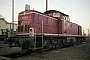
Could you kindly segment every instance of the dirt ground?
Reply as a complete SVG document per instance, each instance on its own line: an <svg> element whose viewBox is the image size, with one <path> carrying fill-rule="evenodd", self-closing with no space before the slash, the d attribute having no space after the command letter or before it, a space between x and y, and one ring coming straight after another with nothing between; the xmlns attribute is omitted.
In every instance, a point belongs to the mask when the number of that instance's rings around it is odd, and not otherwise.
<svg viewBox="0 0 90 60"><path fill-rule="evenodd" d="M25 56L12 59L10 60L90 60L90 39L87 39L85 43L77 45L72 46L65 48L63 48L55 50L45 52L41 53L38 53L34 54L34 53L30 55ZM0 46L3 46L5 48L0 48L0 55L9 54L15 52L16 53L21 51L21 48L16 47L12 48L9 48L8 45L4 44L1 44L2 42L0 44ZM10 51L10 52L9 53L9 51Z"/></svg>
<svg viewBox="0 0 90 60"><path fill-rule="evenodd" d="M78 45L76 45L69 47L55 50L49 51L44 53L40 53L34 54L27 56L14 59L15 60L90 60L90 37L88 38L87 38L86 42L82 44Z"/></svg>
<svg viewBox="0 0 90 60"><path fill-rule="evenodd" d="M65 48L54 50L47 52L43 53L39 53L26 56L14 59L15 60L90 60L90 43L86 43L76 46Z"/></svg>

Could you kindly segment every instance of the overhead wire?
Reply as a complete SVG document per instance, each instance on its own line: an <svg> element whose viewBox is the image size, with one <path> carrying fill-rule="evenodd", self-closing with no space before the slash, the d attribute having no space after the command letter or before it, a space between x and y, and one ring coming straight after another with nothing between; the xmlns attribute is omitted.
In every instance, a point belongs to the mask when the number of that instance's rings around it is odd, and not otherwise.
<svg viewBox="0 0 90 60"><path fill-rule="evenodd" d="M7 9L9 10L5 9L2 9L1 7L0 11L7 13L8 12L12 13L11 10L11 9ZM4 3L1 3L0 1L0 5L4 5L10 7L11 8L12 6L12 5ZM13 8L21 9L21 7L17 6L16 6ZM6 18L8 17L2 16ZM3 15L2 12L1 15Z"/></svg>
<svg viewBox="0 0 90 60"><path fill-rule="evenodd" d="M8 4L3 3L0 3L1 4L9 6L13 6Z"/></svg>
<svg viewBox="0 0 90 60"><path fill-rule="evenodd" d="M63 8L69 11L70 13L71 11L65 8L59 4L53 1L53 0L49 0L59 6L58 6ZM73 11L72 13L81 19L85 20L85 18L83 18L75 13ZM85 21L87 23L88 21ZM81 17L81 18L80 17Z"/></svg>
<svg viewBox="0 0 90 60"><path fill-rule="evenodd" d="M61 7L69 11L69 10L65 8L59 4L53 1L53 0L49 0L54 3L60 7Z"/></svg>
<svg viewBox="0 0 90 60"><path fill-rule="evenodd" d="M0 3L0 4L8 6L12 6L13 5L2 3ZM22 8L18 6L14 6L18 8L18 9L22 9Z"/></svg>
<svg viewBox="0 0 90 60"><path fill-rule="evenodd" d="M50 0L50 1L63 8L66 10L73 13L75 15L81 19L82 18L83 19L85 20L85 18L83 18L75 13L67 9L61 5L53 1L53 0ZM71 6L70 6L65 2L63 0L60 1L64 2L65 4L68 5L69 7L71 7L74 11L77 12L75 9L72 8ZM1 3L0 4L7 5L7 6L13 6L9 4ZM17 7L18 9L21 9L21 7L18 6L18 7L17 6L14 6ZM22 3L14 2L18 4L21 4ZM12 1L9 1L12 2ZM85 17L85 16L84 17ZM81 17L81 18L80 17ZM86 22L86 21L85 22Z"/></svg>
<svg viewBox="0 0 90 60"><path fill-rule="evenodd" d="M65 2L65 1L61 0L62 2L65 3L67 6L69 6L70 8L73 9L76 13L79 13L78 17L81 13L76 10L77 10L70 6L68 3ZM80 16L82 19L83 17ZM84 16L85 17L85 16ZM87 18L87 17L86 17ZM84 18L85 19L85 18Z"/></svg>

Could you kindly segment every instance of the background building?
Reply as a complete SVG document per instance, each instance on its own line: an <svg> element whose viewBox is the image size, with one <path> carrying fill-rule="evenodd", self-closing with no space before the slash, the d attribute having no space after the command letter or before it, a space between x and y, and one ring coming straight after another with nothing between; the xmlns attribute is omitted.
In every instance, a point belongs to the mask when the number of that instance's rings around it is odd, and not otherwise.
<svg viewBox="0 0 90 60"><path fill-rule="evenodd" d="M2 33L1 29L10 29L8 30L12 29L12 24L8 22L3 18L0 18L0 35L2 35ZM14 31L18 30L17 29L17 25L18 24L14 23Z"/></svg>

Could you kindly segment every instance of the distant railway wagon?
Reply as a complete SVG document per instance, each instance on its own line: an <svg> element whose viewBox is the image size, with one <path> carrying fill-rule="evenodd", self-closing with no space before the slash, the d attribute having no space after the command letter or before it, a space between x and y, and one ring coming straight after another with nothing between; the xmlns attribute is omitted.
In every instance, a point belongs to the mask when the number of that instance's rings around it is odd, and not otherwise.
<svg viewBox="0 0 90 60"><path fill-rule="evenodd" d="M55 10L49 10L43 13L33 10L27 10L20 12L18 15L18 29L17 33L15 37L10 37L9 40L11 41L16 40L16 41L18 40L19 45L22 46L22 49L31 49L29 50L43 49L45 50L55 48L60 48L66 45L82 43L84 40L85 42L85 36L82 35L82 28L81 26L70 21L69 16L69 15L63 13Z"/></svg>
<svg viewBox="0 0 90 60"><path fill-rule="evenodd" d="M2 40L8 38L8 37L11 33L12 36L12 30L11 26L12 28L12 23L7 22L2 16L0 19L0 40ZM15 22L14 24L14 32L16 32L17 28L17 24Z"/></svg>

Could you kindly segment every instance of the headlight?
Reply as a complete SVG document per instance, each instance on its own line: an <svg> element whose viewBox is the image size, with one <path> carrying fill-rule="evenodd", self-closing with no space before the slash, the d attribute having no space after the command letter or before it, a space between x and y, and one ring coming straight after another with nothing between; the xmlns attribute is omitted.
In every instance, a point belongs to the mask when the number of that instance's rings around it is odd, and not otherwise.
<svg viewBox="0 0 90 60"><path fill-rule="evenodd" d="M47 43L46 41L45 43Z"/></svg>

